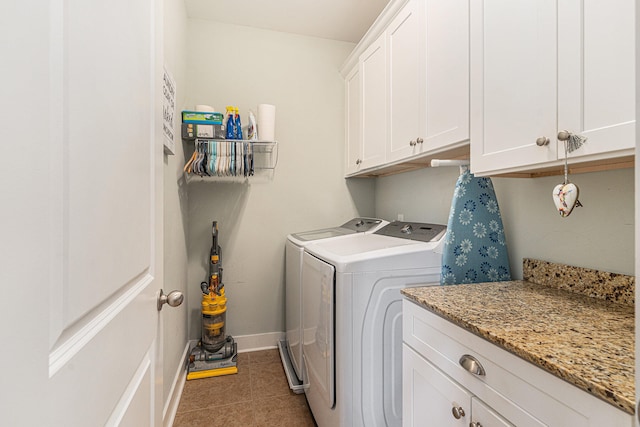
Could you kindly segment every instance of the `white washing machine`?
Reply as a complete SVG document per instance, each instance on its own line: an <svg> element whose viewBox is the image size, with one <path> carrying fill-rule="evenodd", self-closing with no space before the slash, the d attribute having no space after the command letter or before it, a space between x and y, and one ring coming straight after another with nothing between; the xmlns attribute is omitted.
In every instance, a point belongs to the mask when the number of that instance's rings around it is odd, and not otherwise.
<svg viewBox="0 0 640 427"><path fill-rule="evenodd" d="M402 426L402 298L400 292L401 288L439 284L442 250L447 226L421 223L393 222L371 234L361 234L338 240L315 242L306 246L303 256L302 284L303 302L303 328L304 390L315 420L320 427L353 426Z"/></svg>
<svg viewBox="0 0 640 427"><path fill-rule="evenodd" d="M373 218L354 218L341 226L292 234L287 236L286 249L285 286L285 311L286 337L285 341L279 343L280 353L290 387L296 392L302 393L302 378L301 313L301 293L302 263L304 248L312 242L333 240L359 233L371 233L390 222Z"/></svg>

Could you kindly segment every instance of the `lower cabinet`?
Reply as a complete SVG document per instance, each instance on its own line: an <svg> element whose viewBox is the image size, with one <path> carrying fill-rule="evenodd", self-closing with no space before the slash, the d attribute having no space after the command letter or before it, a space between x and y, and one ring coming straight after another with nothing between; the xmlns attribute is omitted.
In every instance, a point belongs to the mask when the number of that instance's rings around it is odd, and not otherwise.
<svg viewBox="0 0 640 427"><path fill-rule="evenodd" d="M545 425L520 409L515 407L520 413L508 420L501 416L471 393L425 359L404 343L403 348L403 393L405 397L403 409L403 426L458 426L462 427L515 426L534 426L539 427Z"/></svg>
<svg viewBox="0 0 640 427"><path fill-rule="evenodd" d="M482 427L505 426L532 427L548 426L555 427L577 426L586 427L633 427L633 416L472 333L408 300L403 300L403 425L421 427Z"/></svg>
<svg viewBox="0 0 640 427"><path fill-rule="evenodd" d="M472 397L472 420L470 424L471 427L507 426L511 426L513 425L499 415L477 398ZM527 422L535 423L535 425L543 425L532 418L527 418ZM516 423L516 425L526 425L517 423ZM530 417L528 414L526 417ZM523 418L523 423L525 422Z"/></svg>

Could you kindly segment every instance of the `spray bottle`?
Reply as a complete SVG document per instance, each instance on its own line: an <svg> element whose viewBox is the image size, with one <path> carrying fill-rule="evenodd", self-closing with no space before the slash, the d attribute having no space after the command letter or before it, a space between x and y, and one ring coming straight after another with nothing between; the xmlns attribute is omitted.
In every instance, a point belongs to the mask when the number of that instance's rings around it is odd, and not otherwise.
<svg viewBox="0 0 640 427"><path fill-rule="evenodd" d="M225 133L226 139L235 139L234 136L236 126L235 125L234 111L234 107L230 106L227 106L226 109L226 129Z"/></svg>
<svg viewBox="0 0 640 427"><path fill-rule="evenodd" d="M243 139L243 135L241 121L239 113L239 110L236 106L235 111L235 115L234 119L235 131L234 133L236 137L235 139L241 140Z"/></svg>

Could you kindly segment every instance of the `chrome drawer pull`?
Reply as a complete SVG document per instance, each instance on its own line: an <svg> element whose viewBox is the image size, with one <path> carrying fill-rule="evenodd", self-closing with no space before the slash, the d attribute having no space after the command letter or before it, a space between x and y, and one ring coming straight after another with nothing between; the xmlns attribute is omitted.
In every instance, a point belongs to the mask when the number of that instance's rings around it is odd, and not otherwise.
<svg viewBox="0 0 640 427"><path fill-rule="evenodd" d="M465 354L459 359L459 364L468 371L475 375L484 376L486 373L484 369L478 360L474 357L470 355Z"/></svg>

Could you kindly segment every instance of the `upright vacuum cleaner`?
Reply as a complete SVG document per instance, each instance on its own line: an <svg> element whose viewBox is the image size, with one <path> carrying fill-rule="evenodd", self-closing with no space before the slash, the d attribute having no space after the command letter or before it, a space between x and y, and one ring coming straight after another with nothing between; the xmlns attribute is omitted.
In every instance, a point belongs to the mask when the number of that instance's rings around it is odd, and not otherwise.
<svg viewBox="0 0 640 427"><path fill-rule="evenodd" d="M221 249L218 243L218 234L217 221L213 221L212 230L212 244L209 263L209 281L201 283L201 289L203 294L201 303L202 309L202 328L201 339L197 346L190 352L188 369L187 380L197 379L237 373L237 345L232 337L226 335L226 300L222 274Z"/></svg>

